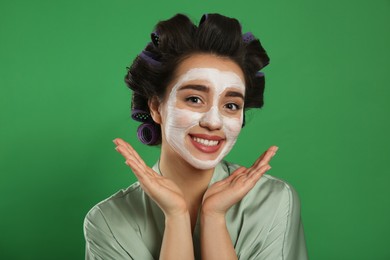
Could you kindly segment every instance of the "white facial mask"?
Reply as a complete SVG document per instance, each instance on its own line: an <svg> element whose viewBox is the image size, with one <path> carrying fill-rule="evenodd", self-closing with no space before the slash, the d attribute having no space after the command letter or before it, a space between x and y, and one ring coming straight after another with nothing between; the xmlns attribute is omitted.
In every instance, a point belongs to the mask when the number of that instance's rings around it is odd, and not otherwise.
<svg viewBox="0 0 390 260"><path fill-rule="evenodd" d="M235 89L242 93L245 93L245 86L240 77L235 73L228 71L222 71L212 68L195 68L190 70L181 76L173 87L166 104L163 108L166 116L165 120L164 129L166 139L170 146L190 164L196 168L201 169L210 169L215 167L228 153L232 148L236 141L237 137L240 133L243 121L243 110L241 110L241 115L237 118L226 116L219 111L219 100L222 93L228 88ZM224 134L226 139L221 151L215 159L211 160L204 160L197 158L187 149L190 144L187 140L189 132L191 128L200 124L200 122L204 122L220 128ZM177 90L185 83L194 80L199 80L208 82L208 86L213 94L212 106L207 112L196 112L186 109L180 109L176 106L177 96Z"/></svg>

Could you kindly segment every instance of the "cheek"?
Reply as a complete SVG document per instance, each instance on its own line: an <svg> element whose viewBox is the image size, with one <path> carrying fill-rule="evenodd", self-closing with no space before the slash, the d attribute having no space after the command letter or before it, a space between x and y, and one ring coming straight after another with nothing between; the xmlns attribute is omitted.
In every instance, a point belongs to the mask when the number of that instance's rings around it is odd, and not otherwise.
<svg viewBox="0 0 390 260"><path fill-rule="evenodd" d="M239 134L242 128L242 119L240 118L227 118L225 117L223 121L224 126L226 134L230 136L227 137L232 138L236 138Z"/></svg>
<svg viewBox="0 0 390 260"><path fill-rule="evenodd" d="M169 115L168 122L170 118L171 120L172 127L184 129L182 128L188 128L194 126L198 124L202 114L184 109L180 109L176 108L172 109L171 113L167 114Z"/></svg>

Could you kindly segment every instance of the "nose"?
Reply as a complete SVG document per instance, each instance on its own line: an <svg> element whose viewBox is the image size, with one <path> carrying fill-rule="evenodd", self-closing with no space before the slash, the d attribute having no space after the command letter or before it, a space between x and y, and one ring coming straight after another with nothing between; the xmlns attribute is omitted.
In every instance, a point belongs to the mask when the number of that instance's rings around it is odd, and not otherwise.
<svg viewBox="0 0 390 260"><path fill-rule="evenodd" d="M218 110L218 108L213 106L213 107L209 108L211 109L205 113L204 114L200 120L199 124L200 124L201 127L207 128L210 130L218 130L222 128L222 118Z"/></svg>

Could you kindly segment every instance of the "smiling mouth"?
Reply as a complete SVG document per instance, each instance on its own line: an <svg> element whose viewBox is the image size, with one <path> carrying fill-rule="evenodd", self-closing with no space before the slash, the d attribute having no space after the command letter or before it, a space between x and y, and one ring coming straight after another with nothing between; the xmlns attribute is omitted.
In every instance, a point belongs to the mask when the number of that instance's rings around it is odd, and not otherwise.
<svg viewBox="0 0 390 260"><path fill-rule="evenodd" d="M214 153L218 151L222 145L224 140L223 138L216 136L196 135L190 135L191 142L194 146L196 148L200 151L206 153Z"/></svg>
<svg viewBox="0 0 390 260"><path fill-rule="evenodd" d="M221 141L212 140L204 139L192 136L192 140L194 140L196 142L206 146L215 146L219 144L220 142Z"/></svg>

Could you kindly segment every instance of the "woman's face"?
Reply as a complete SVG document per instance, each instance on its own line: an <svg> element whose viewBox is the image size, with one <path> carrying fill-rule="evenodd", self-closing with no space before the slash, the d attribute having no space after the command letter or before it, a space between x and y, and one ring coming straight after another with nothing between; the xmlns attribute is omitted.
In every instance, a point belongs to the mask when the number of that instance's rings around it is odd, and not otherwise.
<svg viewBox="0 0 390 260"><path fill-rule="evenodd" d="M185 160L194 167L200 169L210 169L216 166L232 148L240 132L242 126L245 89L244 76L240 67L230 59L218 57L210 54L195 54L184 60L177 68L174 79L168 87L166 95L158 110L161 117L162 139L162 145L168 145Z"/></svg>

